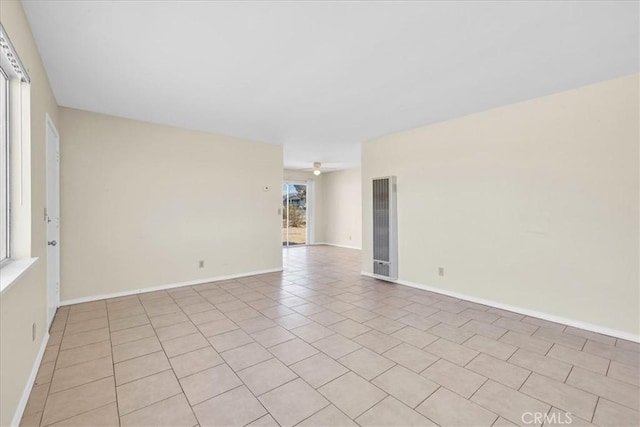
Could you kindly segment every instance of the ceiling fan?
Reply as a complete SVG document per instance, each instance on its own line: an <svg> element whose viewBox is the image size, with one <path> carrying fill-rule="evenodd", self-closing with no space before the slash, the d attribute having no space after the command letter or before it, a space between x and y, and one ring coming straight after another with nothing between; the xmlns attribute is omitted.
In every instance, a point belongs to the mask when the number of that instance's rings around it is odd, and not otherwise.
<svg viewBox="0 0 640 427"><path fill-rule="evenodd" d="M317 176L324 172L329 172L337 170L336 168L331 168L323 167L321 162L314 162L312 168L306 168L300 169L301 171L310 172Z"/></svg>

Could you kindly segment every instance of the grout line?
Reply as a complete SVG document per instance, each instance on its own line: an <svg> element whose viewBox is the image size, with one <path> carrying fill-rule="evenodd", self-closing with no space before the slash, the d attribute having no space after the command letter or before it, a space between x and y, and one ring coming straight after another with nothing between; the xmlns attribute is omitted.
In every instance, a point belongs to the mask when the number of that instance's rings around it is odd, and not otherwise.
<svg viewBox="0 0 640 427"><path fill-rule="evenodd" d="M116 383L115 372L115 365L113 355L113 347L111 339L111 333L110 326L111 324L109 320L109 311L107 308L107 319L108 331L109 351L111 358L112 365L113 381L115 399L118 422L120 425L120 407L119 403Z"/></svg>
<svg viewBox="0 0 640 427"><path fill-rule="evenodd" d="M85 333L89 333L94 332L98 330L108 328L108 321L106 326L93 327L90 329L73 332L68 332L67 336L73 336ZM99 319L97 318L93 319L88 319L87 322L94 320L95 320Z"/></svg>
<svg viewBox="0 0 640 427"><path fill-rule="evenodd" d="M114 345L112 348L114 347L118 347L138 342L152 338L158 338L154 335L152 336L148 336L140 338ZM152 324L147 324L145 325L139 325L142 326L150 325ZM122 361L118 362L116 363L121 363ZM125 359L127 360L122 360L125 361L130 359ZM161 343L159 340L157 342ZM119 332L121 331L116 331Z"/></svg>
<svg viewBox="0 0 640 427"><path fill-rule="evenodd" d="M388 359L386 359L393 363L393 365L383 371L371 378L372 379L367 380L368 382L373 384L374 386L373 381L376 379L381 376L395 367L399 365L399 364L395 362ZM406 368L405 368L405 369L409 370Z"/></svg>
<svg viewBox="0 0 640 427"><path fill-rule="evenodd" d="M173 370L169 363L169 368L162 369L153 373L149 374L121 383L120 384L116 383L116 388L136 381L142 379L164 372L168 370ZM119 364L138 359L144 358L144 357L159 353L165 353L161 350L153 352L134 358L126 360L128 361L119 362L115 364ZM115 371L114 376L115 378Z"/></svg>
<svg viewBox="0 0 640 427"><path fill-rule="evenodd" d="M46 408L49 401L51 386L55 372L59 357L62 346L62 342L66 328L68 324L68 319L69 313L67 310L64 327L62 329L62 333L58 347L58 351L54 362L54 366L51 379L47 385L47 393L40 417L39 421L39 425L41 425L43 421ZM43 364L42 365L42 361L38 368L38 372ZM56 311L56 316L60 309L59 307ZM37 372L34 380L34 384L37 378ZM33 387L31 392L33 394ZM54 320L55 322L55 315ZM24 419L24 412L23 417ZM46 353L46 347L45 350ZM27 403L28 403L28 398Z"/></svg>
<svg viewBox="0 0 640 427"><path fill-rule="evenodd" d="M177 392L179 393L174 394L163 399L135 409L122 415L123 417L129 415L133 414L139 411L150 407L158 403L183 394L185 393L183 393ZM195 413L194 416L195 418Z"/></svg>
<svg viewBox="0 0 640 427"><path fill-rule="evenodd" d="M186 375L182 377L178 377L176 373L176 379L177 377L178 381L200 374L208 370L216 368L222 365L228 365L220 355L221 362L211 366L209 366L198 371L195 371ZM179 357L201 350L206 349L206 347L202 347L204 348L194 350L188 353L184 353L184 354L173 357L174 358ZM219 353L216 352L218 355L219 357ZM173 366L171 369L173 370ZM170 358L169 361L171 360Z"/></svg>
<svg viewBox="0 0 640 427"><path fill-rule="evenodd" d="M496 418L491 425L491 427L495 427L496 425L496 424L500 418L500 415L493 413L498 416Z"/></svg>
<svg viewBox="0 0 640 427"><path fill-rule="evenodd" d="M311 418L317 414L324 410L330 406L332 406L341 413L348 419L351 420L355 423L355 421L353 420L348 416L341 410L328 399L322 395L325 400L327 400L328 404L305 418L296 423L296 426Z"/></svg>
<svg viewBox="0 0 640 427"><path fill-rule="evenodd" d="M421 314L412 311L408 311L403 308L413 304L419 304L427 307L439 304L439 301L449 302L448 300L437 298L430 304L426 304L415 302L413 298L423 295L432 296L432 293L423 291L409 294L405 293L397 293L403 291L399 286L395 286L389 289L382 291L378 291L374 282L359 280L339 280L340 275L352 267L349 263L345 263L337 268L330 268L327 270L326 265L332 261L329 256L317 259L316 262L311 263L307 262L301 262L297 256L290 255L292 259L287 262L291 265L282 273L263 275L264 280L248 280L244 277L242 281L238 280L220 281L212 287L213 283L209 284L195 285L200 287L209 286L203 289L198 289L194 286L187 286L173 292L164 291L158 296L164 300L165 295L171 300L166 304L176 304L178 311L175 313L181 313L186 314L184 308L204 302L197 302L183 306L179 303L187 298L199 296L209 303L218 311L216 305L209 299L201 294L201 292L216 291L220 291L216 297L212 297L213 300L227 296L233 299L231 300L222 302L217 304L223 304L226 302L239 301L251 307L251 309L256 310L266 317L262 311L280 305L309 320L314 321L308 316L294 309L304 304L295 304L291 306L281 304L280 301L289 298L298 298L305 301L304 305L310 303L320 306L324 309L322 312L328 311L335 312L326 306L336 303L351 305L351 308L342 311L342 313L336 312L336 314L341 316L344 312L358 309L367 311L377 314L376 318L369 319L365 322L360 322L350 318L345 319L368 327L367 322L378 319L390 319L396 322L403 317L413 315L421 316ZM395 297L413 302L401 307L396 307L407 312L405 315L395 319L388 317L369 308L376 304L389 298ZM72 347L71 349L61 350L62 342L65 337L65 331L66 327L69 323L68 318L71 312L69 310L65 315L67 316L60 340L58 351L54 363L54 375L56 369L59 356L61 351L67 351L76 349L83 346ZM251 301L261 300L264 298L273 301L275 305L263 308L259 310L250 304ZM337 334L354 343L359 344L354 340L359 337L372 331L371 330L350 338L343 334L332 329L331 327L340 322L335 322L329 325L324 325L314 322L324 327L327 327ZM332 360L344 366L340 362L319 349L312 343L308 343L304 340L297 338L321 351L317 353L295 362L298 363L320 354L324 354ZM357 301L350 302L337 298L337 296L348 294L347 293L363 297ZM462 313L468 309L476 309L482 311L480 307L471 306L466 308L461 313L452 313L446 310L440 310L432 315L442 312L461 317L466 318ZM243 299L243 295L254 293L263 295L263 298L257 298L247 301ZM462 345L477 335L483 335L475 333L460 343L455 342L443 337L438 338L455 344ZM109 335L109 342L112 344L111 339L111 324L109 314L109 305L107 302L107 319ZM153 304L159 298L154 298L145 301L150 308L155 305L160 306L164 305L163 303ZM535 327L534 331L527 336L531 337L542 328L539 326L523 322L527 324ZM453 328L459 329L470 323L473 319L469 319L460 326L448 325ZM198 325L194 324L189 315L186 315L189 322L194 325L200 334L204 336L201 331ZM512 330L504 327L505 331L495 340L498 341ZM140 304L148 320L150 316L144 303ZM491 322L479 321L478 323L491 325L503 317L499 317ZM546 358L553 347L558 343L552 340L551 345L545 354ZM205 337L208 344L218 354L219 354L208 339L221 334L217 334L210 337ZM486 378L483 384L466 400L470 400L480 388L490 380ZM118 345L123 345L151 338L145 337L139 339L120 344ZM230 319L227 314L221 312L227 320L238 326L237 322ZM403 340L385 351L389 351L405 343ZM157 329L152 325L150 325L154 332L155 338L161 343L157 334ZM115 363L113 360L113 347L115 346L110 345L111 356L115 374ZM397 365L393 366L374 377L369 383ZM395 331L389 334L373 328L377 332L387 336L392 336ZM293 381L299 378L306 383L303 378L298 376L297 378L277 386L280 387ZM529 372L529 374L518 390L528 381L533 372ZM573 370L574 366L573 364L564 381L565 383ZM363 348L361 347L341 356L344 357ZM152 352L145 355L135 357L127 360L132 360L146 356L155 352ZM610 358L605 376L608 373L612 362ZM482 351L464 366L468 366L480 353L487 354ZM582 345L582 352L589 340L587 338ZM342 375L319 387L320 388L338 379ZM141 313L137 313L129 316L122 317L121 319L133 317ZM48 399L51 384L48 383L47 398ZM507 359L508 363L515 353L514 351ZM316 280L309 280L309 276L318 277ZM173 294L183 295L183 297L174 298ZM100 327L95 329L79 332L77 333L87 332L100 329ZM164 351L164 347L161 344L161 348L168 360L170 360ZM347 371L343 376L353 371L346 367ZM310 417L326 408L326 406L308 417ZM490 312L491 308L489 305L484 312ZM466 300L458 300L453 304L458 304ZM515 321L522 322L522 320L518 320L505 317L507 319ZM320 298L325 304L316 303ZM184 355L201 349L196 349L181 355ZM203 371L199 371L190 374L186 377L196 374ZM185 294L193 292L198 295L187 295ZM421 371L422 372L426 371L433 363ZM242 346L238 346L224 351L232 350ZM367 411L379 403L378 401L374 405L367 409ZM159 316L172 314L171 313L159 314ZM139 327L146 325L131 326L131 328ZM133 295L140 301L139 295ZM293 329L283 328L289 332ZM303 283L295 283L298 279ZM161 371L150 375L154 375L165 371ZM429 398L433 394L430 394L423 402ZM567 327L565 324L563 330L566 331ZM430 345L431 343L425 346L422 351ZM404 328L412 326L405 324ZM614 346L620 340L616 339ZM166 325L163 327L169 327L174 325ZM171 368L176 378L175 371ZM127 310L125 308L115 310ZM85 313L85 310L77 313ZM238 328L242 331L246 333L242 328ZM222 357L224 364L228 366ZM42 417L44 413L44 407L41 416ZM526 335L528 333L518 332ZM268 410L267 414L272 415ZM332 273L327 276L327 272ZM272 321L275 319L268 317ZM282 328L282 324L277 326ZM262 331L257 331L253 333L258 333ZM519 349L523 347L515 346ZM211 369L209 367L202 370ZM434 392L439 390L439 386ZM260 343L257 344L264 348ZM535 335L535 338L541 338ZM256 364L265 362L261 361ZM236 370L231 369L234 373ZM438 326L434 324L432 327ZM252 338L251 334L247 334ZM265 348L269 352L269 348ZM76 365L68 365L70 367ZM244 369L250 368L246 366ZM125 330L130 328L120 329ZM179 354L174 357L179 357ZM183 395L185 390L182 390ZM218 396L225 393L220 393ZM229 331L220 333L227 333ZM89 345L97 343L90 343ZM436 361L441 359L439 357ZM231 391L232 389L225 392ZM263 393L268 393L269 391Z"/></svg>
<svg viewBox="0 0 640 427"><path fill-rule="evenodd" d="M269 389L263 392L258 395L254 393L244 381L243 382L256 399L260 400L260 397L265 395L275 390L300 379L308 385L304 379L298 375L294 371L290 369L296 376L292 379L288 380L283 383ZM268 410L266 411L270 413ZM271 360L273 359L268 359Z"/></svg>
<svg viewBox="0 0 640 427"><path fill-rule="evenodd" d="M459 343L459 345L464 345L465 343L469 341L477 335L480 335L474 332L473 333L471 336ZM468 348L469 348L475 351L480 351L478 350L474 349L468 346L465 347Z"/></svg>
<svg viewBox="0 0 640 427"><path fill-rule="evenodd" d="M479 354L483 354L482 352L478 352L478 354L474 356L471 360L462 366L462 368L465 368L478 357L481 355ZM454 363L446 359L444 360L446 360L450 363ZM458 364L457 366L459 366Z"/></svg>
<svg viewBox="0 0 640 427"><path fill-rule="evenodd" d="M571 365L571 367L563 382L564 383L566 384L566 382L571 374L575 366L576 365Z"/></svg>
<svg viewBox="0 0 640 427"><path fill-rule="evenodd" d="M107 378L114 377L114 375L109 375L104 377L85 382L85 383L77 385L61 390L54 392L50 392L49 391L48 396L72 390L85 385L95 383L103 380Z"/></svg>
<svg viewBox="0 0 640 427"><path fill-rule="evenodd" d="M240 384L225 391L217 394L206 399L193 404L187 399L185 394L185 399L187 400L188 404L192 410L192 413L194 413L194 417L199 421L193 410L193 408L218 397L242 387L246 387L246 386L241 380L241 384Z"/></svg>
<svg viewBox="0 0 640 427"><path fill-rule="evenodd" d="M108 402L107 404L97 407L96 408L81 412L70 417L66 418L62 420L56 421L53 423L59 424L69 420L75 417L83 415L96 410L104 408L114 403L116 403L116 408L118 403L114 402ZM53 425L51 424L47 424L47 426ZM119 416L118 418L118 423L119 421Z"/></svg>
<svg viewBox="0 0 640 427"><path fill-rule="evenodd" d="M600 396L597 397L596 405L594 406L594 410L590 420L589 420L592 424L595 417L596 412L600 401Z"/></svg>
<svg viewBox="0 0 640 427"><path fill-rule="evenodd" d="M355 420L367 412L381 402L387 398L387 397L392 396L384 390L367 380L359 375L355 372L354 371L350 371L363 380L366 381L372 386L376 388L386 395L382 398L373 403L373 404L353 418L349 417L352 421L356 422ZM395 400L397 400L404 405L405 404L397 399ZM345 373L346 376L349 373Z"/></svg>
<svg viewBox="0 0 640 427"><path fill-rule="evenodd" d="M533 371L530 371L526 378L518 388L517 391L520 391L521 389L533 374Z"/></svg>
<svg viewBox="0 0 640 427"><path fill-rule="evenodd" d="M399 343L392 346L387 349L386 349L381 353L376 352L378 351L373 351L377 354L381 356L388 351L389 351L396 348L397 347L401 346L403 344L412 345L398 338L394 337L400 341ZM372 351L374 350L370 349L368 349ZM392 335L387 335L390 336Z"/></svg>
<svg viewBox="0 0 640 427"><path fill-rule="evenodd" d="M584 351L584 347L585 349L587 342L588 344L589 339L585 339L584 343L583 344L580 349L580 351Z"/></svg>
<svg viewBox="0 0 640 427"><path fill-rule="evenodd" d="M186 394L180 382L176 373L173 369L173 366L171 365L169 356L167 355L161 340L160 339L155 328L154 329L153 326L151 327L154 333L156 338L160 344L161 350L164 354L169 364L170 370L171 370L182 393L185 397L185 399L189 405L192 414L194 418L199 423L200 423L190 403L186 397ZM147 315L148 318L149 316L146 307L142 307ZM139 408L134 411L129 412L132 413L139 410L144 408ZM151 406L151 405L156 403L158 402L154 402L151 404L146 406ZM206 342L210 345L210 343ZM116 386L116 390L117 392L117 388Z"/></svg>
<svg viewBox="0 0 640 427"><path fill-rule="evenodd" d="M481 385L467 398L461 395L463 397L469 401L471 401L472 397L487 383L490 381L494 381L496 383L500 385L504 385L503 384L491 379L487 377ZM452 390L451 390L452 392L454 391ZM454 393L458 394L455 392L454 392Z"/></svg>
<svg viewBox="0 0 640 427"><path fill-rule="evenodd" d="M429 395L419 402L416 406L411 409L414 409L415 410L425 402L431 397L439 390L444 387L432 380L429 380L429 381L433 382L437 386L435 390L429 394ZM428 378L422 377L426 379ZM427 417L424 415L423 415L423 416Z"/></svg>
<svg viewBox="0 0 640 427"><path fill-rule="evenodd" d="M544 355L545 357L549 357L548 355L551 350L557 343L553 342L551 342L551 346L549 348L545 353Z"/></svg>

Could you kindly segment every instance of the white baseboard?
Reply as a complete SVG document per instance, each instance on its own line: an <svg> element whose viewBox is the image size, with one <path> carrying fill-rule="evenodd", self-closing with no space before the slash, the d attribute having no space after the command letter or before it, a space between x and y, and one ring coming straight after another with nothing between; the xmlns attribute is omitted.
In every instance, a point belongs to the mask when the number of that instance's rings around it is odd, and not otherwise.
<svg viewBox="0 0 640 427"><path fill-rule="evenodd" d="M21 398L15 411L11 425L15 427L19 425L23 415L35 381L38 371L46 349L48 341L50 337L49 333L47 332L43 339L42 343L33 365L31 372L24 389Z"/></svg>
<svg viewBox="0 0 640 427"><path fill-rule="evenodd" d="M398 279L394 283L424 290L464 300L501 309L566 325L585 330L634 342L640 342L640 336L627 332L614 329L577 320L563 317L547 313L485 299L422 284ZM360 273L365 276L375 278L374 274L363 271Z"/></svg>
<svg viewBox="0 0 640 427"><path fill-rule="evenodd" d="M66 300L60 302L61 306L76 304L132 295L176 288L186 286L191 286L213 282L233 279L257 275L283 271L282 267L281 268L269 269L216 277L199 279L188 281L151 287L142 288L118 292L114 293L97 295Z"/></svg>
<svg viewBox="0 0 640 427"><path fill-rule="evenodd" d="M361 250L361 247L351 246L347 245L343 245L325 242L317 242L319 243L314 243L314 245L324 245L342 248L350 249Z"/></svg>

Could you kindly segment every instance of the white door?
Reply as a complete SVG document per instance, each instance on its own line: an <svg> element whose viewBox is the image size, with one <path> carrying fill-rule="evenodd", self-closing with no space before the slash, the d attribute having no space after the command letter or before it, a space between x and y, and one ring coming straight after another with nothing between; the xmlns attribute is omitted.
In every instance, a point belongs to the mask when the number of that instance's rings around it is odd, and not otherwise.
<svg viewBox="0 0 640 427"><path fill-rule="evenodd" d="M47 131L46 137L47 143L47 206L46 210L47 232L47 283L48 291L47 314L48 327L50 326L59 304L60 261L59 202L59 135L48 115L46 123Z"/></svg>

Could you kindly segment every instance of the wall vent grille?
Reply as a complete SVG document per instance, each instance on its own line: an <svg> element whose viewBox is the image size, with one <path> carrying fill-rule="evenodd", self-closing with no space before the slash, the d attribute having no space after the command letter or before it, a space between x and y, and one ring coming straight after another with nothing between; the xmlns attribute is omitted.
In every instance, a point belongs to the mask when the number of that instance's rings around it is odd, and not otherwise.
<svg viewBox="0 0 640 427"><path fill-rule="evenodd" d="M398 276L397 247L397 190L396 177L373 178L373 271L375 276L387 280L396 280Z"/></svg>

